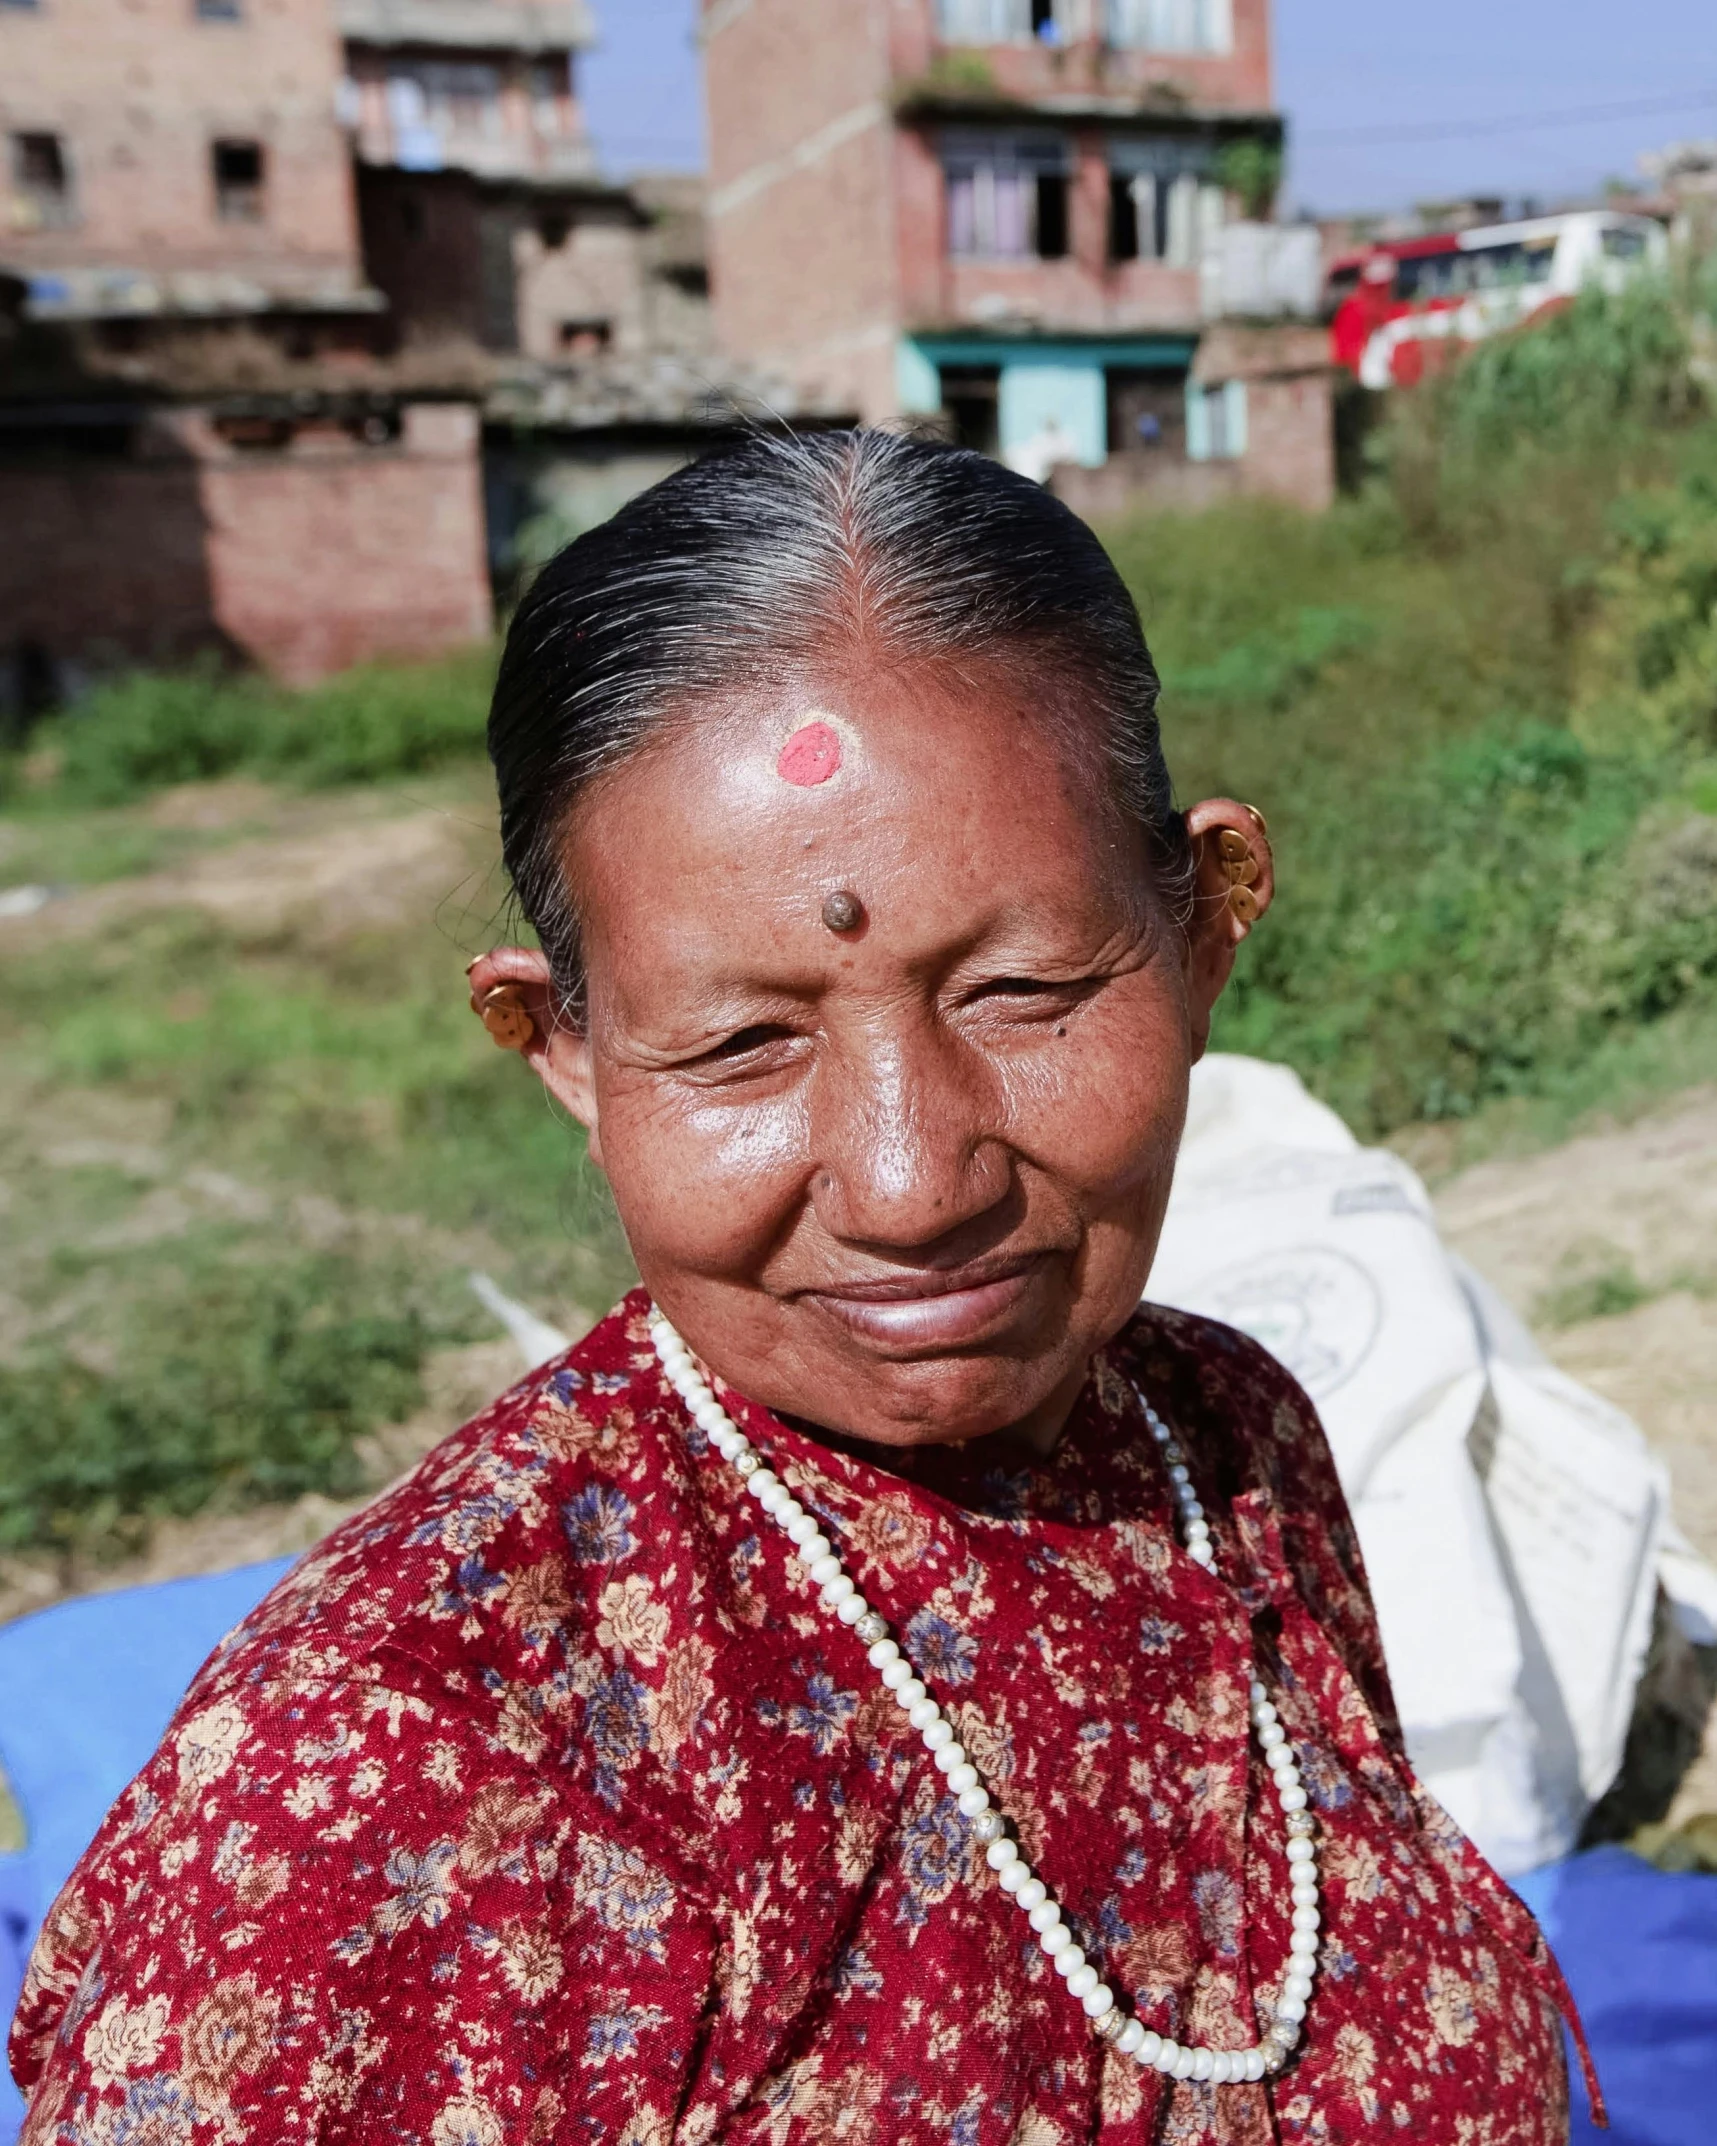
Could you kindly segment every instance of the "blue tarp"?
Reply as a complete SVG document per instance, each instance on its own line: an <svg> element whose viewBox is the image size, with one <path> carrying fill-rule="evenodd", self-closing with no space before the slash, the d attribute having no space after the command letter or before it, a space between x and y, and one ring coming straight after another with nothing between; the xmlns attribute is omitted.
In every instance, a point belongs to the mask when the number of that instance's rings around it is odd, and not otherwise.
<svg viewBox="0 0 1717 2146"><path fill-rule="evenodd" d="M33 1934L112 1802L151 1756L179 1699L208 1654L290 1567L290 1558L218 1575L81 1598L0 1627L0 1764L26 1820L26 1849L22 1855L0 1856L0 2020L10 2023ZM0 2146L11 2146L23 2106L0 2062Z"/></svg>
<svg viewBox="0 0 1717 2146"><path fill-rule="evenodd" d="M207 1655L289 1566L285 1560L217 1576L86 1598L0 1628L0 1759L24 1812L30 1840L24 1855L0 1857L0 2016L9 2019L33 1931L113 1800L149 1758L185 1686ZM1667 1875L1618 1849L1602 1849L1532 1874L1517 1885L1547 1931L1583 2013L1610 2106L1612 2130L1594 2130L1576 2093L1575 2146L1713 2146L1717 2139L1717 1878ZM0 2085L0 2146L12 2146L20 2105L8 2082Z"/></svg>

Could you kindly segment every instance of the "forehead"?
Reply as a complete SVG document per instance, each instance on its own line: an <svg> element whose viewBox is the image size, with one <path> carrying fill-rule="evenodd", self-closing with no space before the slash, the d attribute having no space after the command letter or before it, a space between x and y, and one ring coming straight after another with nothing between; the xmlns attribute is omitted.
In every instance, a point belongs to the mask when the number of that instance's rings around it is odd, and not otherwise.
<svg viewBox="0 0 1717 2146"><path fill-rule="evenodd" d="M770 930L841 888L858 894L878 926L906 944L974 933L1007 910L1105 901L1136 868L1136 849L1109 798L1095 721L1021 666L905 667L876 663L778 682L684 710L584 801L571 829L567 859L592 955L604 934L667 948L661 958Z"/></svg>

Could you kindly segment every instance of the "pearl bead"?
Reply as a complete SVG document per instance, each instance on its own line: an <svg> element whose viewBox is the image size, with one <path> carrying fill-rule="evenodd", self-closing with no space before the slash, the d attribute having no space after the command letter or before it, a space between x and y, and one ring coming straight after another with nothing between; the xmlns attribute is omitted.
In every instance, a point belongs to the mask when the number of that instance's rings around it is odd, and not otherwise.
<svg viewBox="0 0 1717 2146"><path fill-rule="evenodd" d="M753 1499L795 1548L797 1570L821 1591L820 1600L865 1646L869 1665L925 1742L1001 1889L1018 1903L1043 1949L1104 2042L1169 2076L1223 2084L1277 2072L1297 2043L1311 1993L1322 1924L1315 1834L1294 1744L1258 1675L1247 1677L1251 1724L1283 1812L1291 1902L1289 1949L1270 2028L1257 2047L1242 2052L1185 2047L1147 2030L1139 2019L1125 2016L1015 1841L942 1709L903 1655L883 1616L870 1606L817 1520L733 1421L670 1323L657 1314L648 1325L665 1381L678 1393L711 1449L728 1461ZM1186 1554L1208 1572L1217 1564L1212 1532L1183 1449L1155 1409L1141 1397L1149 1430L1161 1450Z"/></svg>

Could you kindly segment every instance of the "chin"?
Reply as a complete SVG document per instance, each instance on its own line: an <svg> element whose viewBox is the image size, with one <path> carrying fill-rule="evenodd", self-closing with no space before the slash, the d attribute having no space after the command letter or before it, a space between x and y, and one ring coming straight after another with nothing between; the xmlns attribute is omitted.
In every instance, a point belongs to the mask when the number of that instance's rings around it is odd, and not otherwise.
<svg viewBox="0 0 1717 2146"><path fill-rule="evenodd" d="M1038 1360L991 1356L957 1357L867 1366L863 1375L832 1378L822 1390L821 1407L791 1409L813 1421L838 1418L830 1427L870 1443L904 1448L968 1442L1018 1425L1041 1408L1084 1362L1084 1353L1064 1349Z"/></svg>

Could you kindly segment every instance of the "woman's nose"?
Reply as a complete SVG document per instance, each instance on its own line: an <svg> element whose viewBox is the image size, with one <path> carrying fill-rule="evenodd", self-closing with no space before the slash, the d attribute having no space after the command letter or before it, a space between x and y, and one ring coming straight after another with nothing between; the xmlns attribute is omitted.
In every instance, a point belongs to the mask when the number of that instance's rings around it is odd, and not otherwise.
<svg viewBox="0 0 1717 2146"><path fill-rule="evenodd" d="M815 1165L812 1200L823 1227L842 1240L901 1250L922 1248L988 1213L1008 1196L1014 1174L992 1085L971 1055L943 1036L868 1037L862 1050L833 1048L818 1071L812 1121Z"/></svg>

